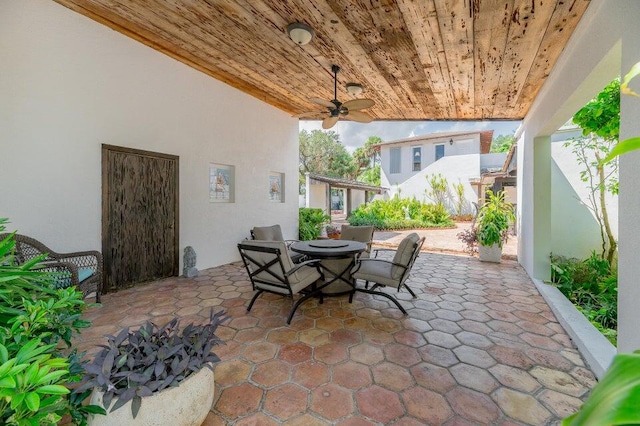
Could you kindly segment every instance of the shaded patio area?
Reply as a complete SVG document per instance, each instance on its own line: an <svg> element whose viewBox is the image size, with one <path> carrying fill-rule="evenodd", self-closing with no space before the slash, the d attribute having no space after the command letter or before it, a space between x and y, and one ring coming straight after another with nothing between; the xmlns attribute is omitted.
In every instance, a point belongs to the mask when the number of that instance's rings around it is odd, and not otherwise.
<svg viewBox="0 0 640 426"><path fill-rule="evenodd" d="M387 301L359 292L350 305L346 296L326 299L322 306L314 299L300 306L290 326L284 323L292 301L281 296L261 295L249 314L245 309L253 292L240 262L206 270L196 279L171 278L104 296L102 306L89 309L86 316L93 324L78 340L80 347L95 353L94 345L102 342L102 335L151 319L161 324L176 315L187 321L203 321L210 308L227 310L232 318L218 333L228 344L215 349L222 360L215 368L216 394L206 425L315 425L532 424L554 424L577 409L596 380L523 269L513 261L487 265L468 257L423 252L417 260L408 284L419 296L413 300L406 291L397 296L409 313L405 317Z"/></svg>

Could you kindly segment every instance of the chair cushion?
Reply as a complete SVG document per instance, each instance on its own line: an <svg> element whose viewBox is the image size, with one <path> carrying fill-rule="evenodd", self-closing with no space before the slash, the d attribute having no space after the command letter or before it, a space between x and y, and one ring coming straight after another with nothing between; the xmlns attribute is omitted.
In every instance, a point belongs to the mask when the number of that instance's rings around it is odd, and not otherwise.
<svg viewBox="0 0 640 426"><path fill-rule="evenodd" d="M409 233L400 243L393 259L393 263L407 266L411 260L414 252L414 246L421 239L417 233ZM398 266L393 266L391 273L392 277L397 280L401 278L406 269Z"/></svg>
<svg viewBox="0 0 640 426"><path fill-rule="evenodd" d="M288 277L289 282L292 292L295 294L319 279L321 275L315 267L303 266ZM282 269L277 262L268 269L283 281L278 280L267 272L262 272L256 275L256 278L274 284L274 286L257 282L255 286L275 292L285 294L289 293L284 282L285 280ZM280 249L282 264L285 272L290 270L295 266L288 254L285 242L281 241L265 241L254 240L245 242L245 245L250 245ZM271 253L255 252L251 252L251 257L262 264L267 263L274 259L275 255ZM250 263L249 267L251 271L256 270L256 265Z"/></svg>
<svg viewBox="0 0 640 426"><path fill-rule="evenodd" d="M282 231L280 225L276 224L277 225L262 227L253 227L253 235L255 240L274 241L284 241Z"/></svg>
<svg viewBox="0 0 640 426"><path fill-rule="evenodd" d="M372 226L358 226L342 225L341 232L340 240L346 240L362 242L367 244L367 249L358 256L361 258L369 258L371 249L371 244L373 239L374 227Z"/></svg>
<svg viewBox="0 0 640 426"><path fill-rule="evenodd" d="M293 267L292 262L287 253L286 244L282 241L271 241L253 240L245 243L247 245L263 247L276 248L280 249L282 263L282 267L277 263L268 268L270 272L271 272L280 278L281 282L266 271L261 272L256 275L256 278L283 286L284 277L282 268L286 271L287 271ZM262 265L270 262L276 258L276 254L266 252L252 251L250 256ZM253 273L260 267L249 261L249 268Z"/></svg>
<svg viewBox="0 0 640 426"><path fill-rule="evenodd" d="M62 274L56 278L55 283L55 288L66 288L71 286L71 274L68 272ZM78 282L81 283L89 278L95 274L95 270L91 268L78 268Z"/></svg>
<svg viewBox="0 0 640 426"><path fill-rule="evenodd" d="M391 263L383 260L374 259L362 261L358 270L353 275L354 278L395 287L398 285L398 280L392 277L392 268L394 268Z"/></svg>
<svg viewBox="0 0 640 426"><path fill-rule="evenodd" d="M341 233L340 240L347 240L356 241L364 243L370 243L373 237L374 227L372 226L355 226L343 225L341 229Z"/></svg>

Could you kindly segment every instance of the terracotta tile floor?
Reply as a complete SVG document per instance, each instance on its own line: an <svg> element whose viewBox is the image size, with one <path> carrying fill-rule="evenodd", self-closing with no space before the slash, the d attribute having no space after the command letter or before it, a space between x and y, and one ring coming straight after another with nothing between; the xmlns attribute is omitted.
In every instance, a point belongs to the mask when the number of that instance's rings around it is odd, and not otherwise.
<svg viewBox="0 0 640 426"><path fill-rule="evenodd" d="M383 298L357 293L351 305L346 296L325 299L324 305L313 299L300 306L290 326L284 324L292 300L273 295L261 295L249 314L245 310L253 291L239 262L203 271L196 279L171 278L105 296L101 307L91 308L86 315L94 324L77 339L80 345L94 354L103 334L114 333L124 325L134 326L150 318L161 324L176 315L188 320L202 321L211 307L226 309L233 319L218 331L227 344L215 350L222 360L215 369L216 390L214 403L205 425L422 425L426 424L471 425L554 424L577 409L596 380L534 286L518 263L485 264L468 257L429 253L421 253L409 282L418 297L413 300L405 290L397 296L409 314L405 316Z"/></svg>

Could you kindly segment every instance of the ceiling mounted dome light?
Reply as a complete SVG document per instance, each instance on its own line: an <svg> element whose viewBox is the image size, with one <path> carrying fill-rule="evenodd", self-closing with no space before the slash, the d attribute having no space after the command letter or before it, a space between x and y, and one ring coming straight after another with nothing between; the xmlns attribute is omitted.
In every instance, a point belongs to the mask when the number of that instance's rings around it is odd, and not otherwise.
<svg viewBox="0 0 640 426"><path fill-rule="evenodd" d="M362 85L358 83L347 83L346 85L346 89L348 93L352 95L357 96L361 95L363 91L364 90Z"/></svg>
<svg viewBox="0 0 640 426"><path fill-rule="evenodd" d="M287 28L287 32L289 36L296 44L301 45L305 45L309 43L312 39L314 35L314 30L309 26L303 23L296 22L288 25Z"/></svg>

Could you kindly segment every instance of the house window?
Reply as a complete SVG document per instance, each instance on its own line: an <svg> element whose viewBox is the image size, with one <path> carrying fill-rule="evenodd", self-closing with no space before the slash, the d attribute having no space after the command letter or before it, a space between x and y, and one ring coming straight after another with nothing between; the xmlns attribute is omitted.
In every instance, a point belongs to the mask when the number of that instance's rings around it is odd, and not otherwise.
<svg viewBox="0 0 640 426"><path fill-rule="evenodd" d="M445 145L443 144L437 144L439 145L435 145L435 161L437 161L441 158L444 157L445 153L444 151L445 149Z"/></svg>
<svg viewBox="0 0 640 426"><path fill-rule="evenodd" d="M420 171L421 169L421 147L413 147L412 151L413 165L413 171Z"/></svg>
<svg viewBox="0 0 640 426"><path fill-rule="evenodd" d="M396 174L400 173L401 169L401 159L400 154L401 148L397 147L399 148L391 148L390 151L390 173L392 174Z"/></svg>

